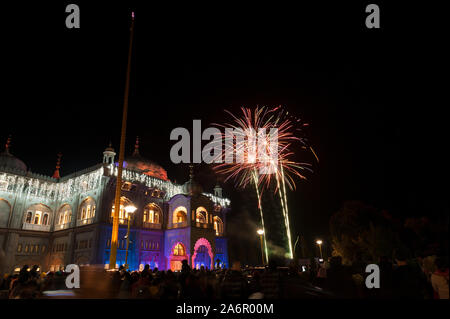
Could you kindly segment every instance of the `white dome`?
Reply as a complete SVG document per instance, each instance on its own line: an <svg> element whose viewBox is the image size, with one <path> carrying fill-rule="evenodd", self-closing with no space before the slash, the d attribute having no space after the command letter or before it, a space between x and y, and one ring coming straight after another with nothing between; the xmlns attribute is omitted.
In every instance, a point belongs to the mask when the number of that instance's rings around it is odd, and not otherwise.
<svg viewBox="0 0 450 319"><path fill-rule="evenodd" d="M27 167L24 162L14 156L7 151L0 153L0 169L4 168L16 170L27 171Z"/></svg>

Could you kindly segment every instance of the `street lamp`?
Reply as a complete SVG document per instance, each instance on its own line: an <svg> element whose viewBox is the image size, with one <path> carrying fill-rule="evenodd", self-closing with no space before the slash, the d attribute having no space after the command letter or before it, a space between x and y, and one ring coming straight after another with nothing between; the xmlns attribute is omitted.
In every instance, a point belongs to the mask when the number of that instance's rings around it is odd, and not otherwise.
<svg viewBox="0 0 450 319"><path fill-rule="evenodd" d="M315 241L317 242L315 243L319 245L320 255L321 259L323 259L321 246L322 244L322 240L318 239L320 240Z"/></svg>
<svg viewBox="0 0 450 319"><path fill-rule="evenodd" d="M124 207L125 212L126 211L128 219L128 224L126 237L127 241L126 249L125 264L125 269L128 269L128 265L127 262L129 245L130 239L129 241L130 229L130 220L132 215L136 210L137 209L136 207L132 205L127 205L129 206Z"/></svg>
<svg viewBox="0 0 450 319"><path fill-rule="evenodd" d="M263 244L263 240L264 230L263 229L259 229L258 228L257 233L260 237L261 247L262 263L264 266L264 255Z"/></svg>

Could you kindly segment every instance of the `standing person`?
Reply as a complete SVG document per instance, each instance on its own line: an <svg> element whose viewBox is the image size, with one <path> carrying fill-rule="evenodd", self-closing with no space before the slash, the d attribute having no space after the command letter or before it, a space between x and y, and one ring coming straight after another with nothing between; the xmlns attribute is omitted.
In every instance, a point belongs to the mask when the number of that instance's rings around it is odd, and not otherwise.
<svg viewBox="0 0 450 319"><path fill-rule="evenodd" d="M24 283L28 281L30 277L29 271L28 270L29 266L28 265L24 265L20 271L19 273L19 277L18 279L19 283Z"/></svg>
<svg viewBox="0 0 450 319"><path fill-rule="evenodd" d="M393 270L392 277L392 282L393 298L423 299L422 290L423 283L422 282L422 277L420 273L417 268L410 265L408 265L406 252L402 251L396 252L395 260L398 267Z"/></svg>
<svg viewBox="0 0 450 319"><path fill-rule="evenodd" d="M448 262L445 258L439 257L435 259L436 268L437 268L431 276L431 282L433 287L434 293L434 299L449 299L449 273Z"/></svg>
<svg viewBox="0 0 450 319"><path fill-rule="evenodd" d="M234 262L232 268L227 271L224 277L220 287L221 298L228 299L232 299L247 298L247 282L243 275L242 276L241 266L239 262Z"/></svg>
<svg viewBox="0 0 450 319"><path fill-rule="evenodd" d="M141 273L141 276L146 277L149 272L150 274L150 265L148 264L147 263L144 267L144 268Z"/></svg>
<svg viewBox="0 0 450 319"><path fill-rule="evenodd" d="M33 266L29 273L31 278L31 279L36 280L40 277L39 276L38 270L39 266L37 265L33 265Z"/></svg>
<svg viewBox="0 0 450 319"><path fill-rule="evenodd" d="M309 275L309 280L311 283L314 282L315 279L317 275L317 264L315 258L311 258L310 260Z"/></svg>
<svg viewBox="0 0 450 319"><path fill-rule="evenodd" d="M188 260L184 259L183 261L182 259L182 264L181 271L179 276L180 288L180 296L184 298L186 294L186 285L187 279L190 273L191 273L191 269L188 263Z"/></svg>
<svg viewBox="0 0 450 319"><path fill-rule="evenodd" d="M324 263L320 263L315 282L319 287L324 288L327 276L327 270Z"/></svg>
<svg viewBox="0 0 450 319"><path fill-rule="evenodd" d="M334 294L336 298L352 298L356 296L356 287L350 269L342 264L342 257L338 256L333 256L330 260L330 267L327 271L327 275L326 284L328 289Z"/></svg>
<svg viewBox="0 0 450 319"><path fill-rule="evenodd" d="M393 267L392 263L387 256L381 256L379 262L380 275L381 273L382 275L382 280L383 284L382 285L381 284L379 289L371 289L375 291L371 292L378 298L388 299L392 297L392 291L393 271Z"/></svg>
<svg viewBox="0 0 450 319"><path fill-rule="evenodd" d="M131 296L131 274L127 271L125 271L123 275L123 278L119 289L118 298L121 299L129 299Z"/></svg>
<svg viewBox="0 0 450 319"><path fill-rule="evenodd" d="M277 299L282 297L283 289L283 285L281 273L277 270L277 261L273 260L269 260L269 264L267 269L261 276L260 283L262 292L264 295L264 299Z"/></svg>

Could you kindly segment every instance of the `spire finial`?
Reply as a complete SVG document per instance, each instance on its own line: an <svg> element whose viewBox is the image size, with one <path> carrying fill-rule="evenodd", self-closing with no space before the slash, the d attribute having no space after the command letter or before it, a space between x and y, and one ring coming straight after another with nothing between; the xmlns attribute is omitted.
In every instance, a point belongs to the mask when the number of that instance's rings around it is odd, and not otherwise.
<svg viewBox="0 0 450 319"><path fill-rule="evenodd" d="M112 142L110 140L109 145L105 150L105 152L114 152L114 150L112 146Z"/></svg>
<svg viewBox="0 0 450 319"><path fill-rule="evenodd" d="M11 143L11 137L12 139L11 135L9 135L6 142L5 147L5 152L8 154L10 154L9 150Z"/></svg>
<svg viewBox="0 0 450 319"><path fill-rule="evenodd" d="M136 137L135 148L133 154L133 156L140 156L139 151L139 138L138 136Z"/></svg>
<svg viewBox="0 0 450 319"><path fill-rule="evenodd" d="M58 179L60 178L60 172L59 172L61 161L62 154L60 151L57 155L56 169L55 170L52 177Z"/></svg>

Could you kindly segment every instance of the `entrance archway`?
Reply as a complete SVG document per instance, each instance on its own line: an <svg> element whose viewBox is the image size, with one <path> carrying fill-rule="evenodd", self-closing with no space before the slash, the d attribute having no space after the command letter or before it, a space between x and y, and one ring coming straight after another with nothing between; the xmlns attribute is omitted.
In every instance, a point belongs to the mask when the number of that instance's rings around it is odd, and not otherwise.
<svg viewBox="0 0 450 319"><path fill-rule="evenodd" d="M186 249L184 245L180 242L178 242L173 245L169 259L169 268L173 271L180 271L182 266L182 261L189 258L186 253Z"/></svg>
<svg viewBox="0 0 450 319"><path fill-rule="evenodd" d="M213 255L212 248L208 240L204 238L199 238L196 242L194 246L194 253L192 257L192 267L195 268L199 267L198 268L202 265L209 268L209 269L213 269L214 267L214 260Z"/></svg>

